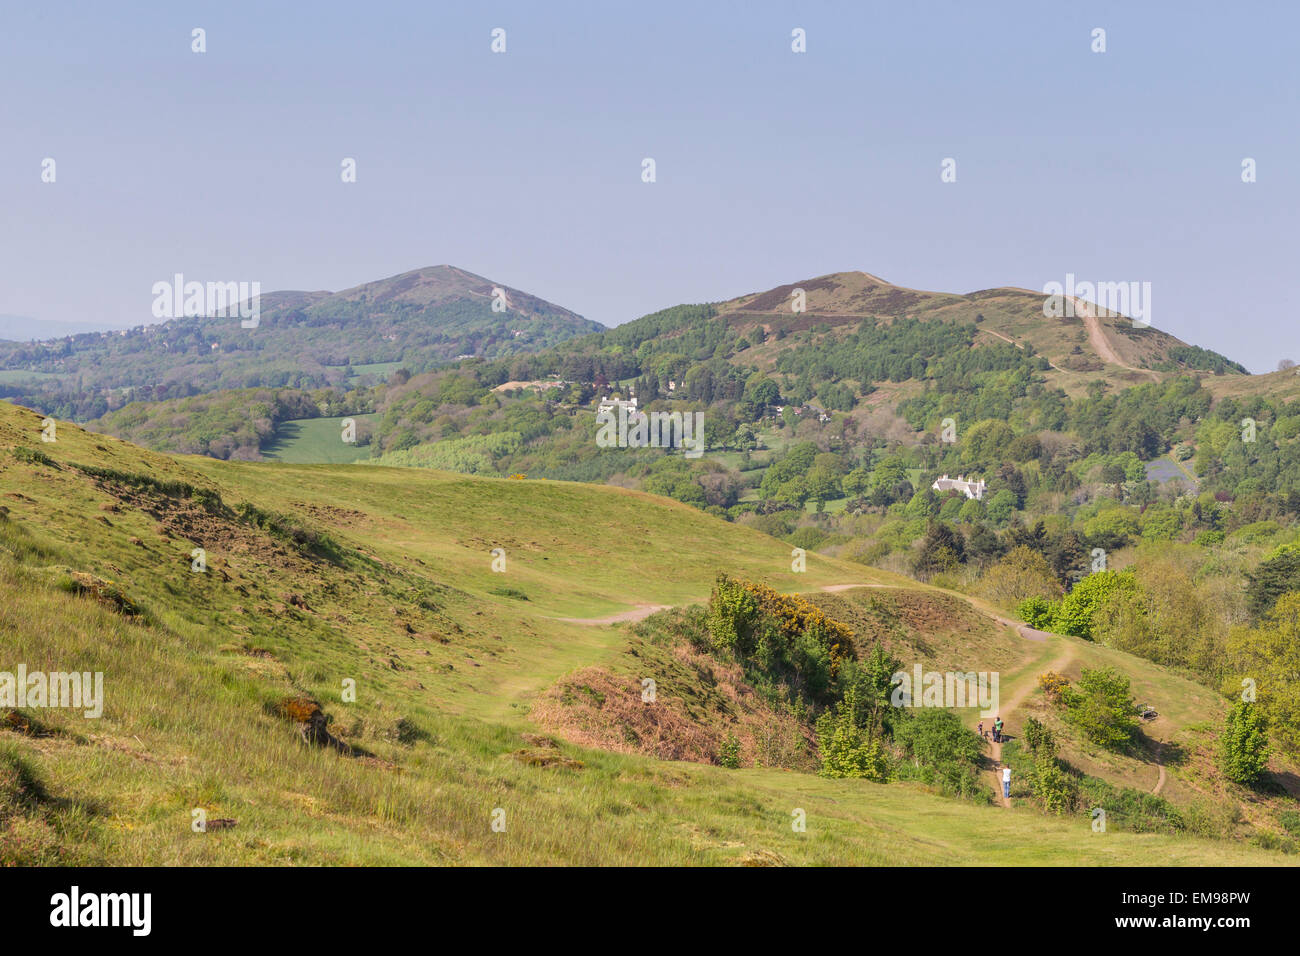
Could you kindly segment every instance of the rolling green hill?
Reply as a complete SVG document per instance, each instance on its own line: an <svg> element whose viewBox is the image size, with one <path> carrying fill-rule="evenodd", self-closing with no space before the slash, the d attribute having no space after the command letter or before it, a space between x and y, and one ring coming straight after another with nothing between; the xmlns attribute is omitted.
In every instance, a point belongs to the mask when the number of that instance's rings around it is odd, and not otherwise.
<svg viewBox="0 0 1300 956"><path fill-rule="evenodd" d="M673 615L653 615L637 626L603 620L705 601L719 571L807 593L852 622L856 642L887 642L896 653L1005 671L1004 701L1031 700L1038 670L1069 650L1095 653L1073 637L1029 642L965 599L868 568L810 554L805 574L792 573L790 545L675 502L621 489L366 466L223 462L207 458L170 458L65 424L43 443L41 415L0 402L0 669L103 671L104 716L92 721L65 710L29 707L0 717L0 862L225 863L1026 864L1275 864L1294 858L1245 844L1235 832L1210 840L1189 831L1093 833L1086 814L1048 816L1021 798L1010 809L947 796L916 779L882 784L754 765L755 753L741 748L740 769L647 756L648 745L616 749L584 743L563 691L593 668L610 677L619 697L639 703L643 678L658 678L665 736L688 740L726 734L732 718L750 734L772 705L725 656L706 659L676 636ZM1119 661L1170 716L1171 732L1190 734L1202 708L1186 706L1191 685L1122 654ZM587 694L587 714L617 716L616 701ZM207 812L208 832L192 829L196 808ZM790 826L799 810L807 817L805 833ZM204 550L205 570L194 571L195 548Z"/></svg>
<svg viewBox="0 0 1300 956"><path fill-rule="evenodd" d="M120 332L87 333L39 343L0 343L0 372L24 378L0 379L0 395L66 419L85 421L127 401L171 399L225 389L252 387L349 388L379 380L383 369L397 362L416 372L468 355L501 357L551 346L565 339L600 329L600 325L527 293L452 266L443 265L412 271L338 292L268 292L262 295L259 326L244 329L239 318L186 317ZM32 380L32 372L55 377Z"/></svg>

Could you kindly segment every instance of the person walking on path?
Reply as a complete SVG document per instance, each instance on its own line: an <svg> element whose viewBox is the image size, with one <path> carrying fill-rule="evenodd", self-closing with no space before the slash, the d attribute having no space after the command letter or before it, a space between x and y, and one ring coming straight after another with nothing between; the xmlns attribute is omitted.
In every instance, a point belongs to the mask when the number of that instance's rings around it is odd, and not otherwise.
<svg viewBox="0 0 1300 956"><path fill-rule="evenodd" d="M1009 799L1009 792L1011 776L1011 770L1009 766L1004 765L1002 771L1002 776L1003 792L1004 798Z"/></svg>

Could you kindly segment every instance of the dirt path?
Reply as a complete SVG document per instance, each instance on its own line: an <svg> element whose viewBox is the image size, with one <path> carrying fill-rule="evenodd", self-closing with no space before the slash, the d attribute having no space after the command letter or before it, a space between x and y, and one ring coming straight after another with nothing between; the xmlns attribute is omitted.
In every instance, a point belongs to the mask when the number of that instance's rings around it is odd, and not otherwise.
<svg viewBox="0 0 1300 956"><path fill-rule="evenodd" d="M1083 321L1092 347L1103 360L1127 370L1148 376L1159 382L1159 376L1152 371L1133 367L1122 361L1107 338L1104 330L1092 304L1076 297L1073 300L1075 314Z"/></svg>
<svg viewBox="0 0 1300 956"><path fill-rule="evenodd" d="M1016 622L1006 618L995 615L995 620L1003 626L1015 628L1018 634L1024 639L1035 642L1045 642L1051 633L1036 629L1025 624Z"/></svg>
<svg viewBox="0 0 1300 956"><path fill-rule="evenodd" d="M999 715L1003 719L1004 730L1008 729L1008 715L1015 712L1034 690L1037 685L1033 682L1028 682L1005 701L999 701ZM1002 747L1000 742L996 743L990 742L990 757L993 763L992 772L995 794L1002 806L1011 807L1010 799L1002 795L1001 767ZM1060 673L1073 661L1075 656L1073 648L1067 645L1065 651L1045 665L1040 673L1053 672ZM1038 636L1045 633L1020 624L1017 629L1026 639L1040 641L1045 640L1045 635L1040 637L1029 637L1023 633L1027 630ZM1018 626L1011 622L999 617L998 621L1008 626Z"/></svg>
<svg viewBox="0 0 1300 956"><path fill-rule="evenodd" d="M1023 344L1015 342L1016 341L1005 334L981 327L978 330L992 335L1010 344L1023 351L1025 347ZM1058 371L1066 371L1053 363L1049 360L1048 364L1052 368Z"/></svg>
<svg viewBox="0 0 1300 956"><path fill-rule="evenodd" d="M1156 741L1155 754L1155 758L1158 769L1158 779L1152 791L1152 795L1159 795L1166 782L1167 776L1163 761L1164 741Z"/></svg>
<svg viewBox="0 0 1300 956"><path fill-rule="evenodd" d="M558 618L561 622L589 626L598 626L640 621L659 611L669 609L671 605L642 604L631 610L598 618ZM979 607L972 602L972 606L1005 627L1013 628L1022 639L1035 643L1047 642L1049 634ZM1007 727L1007 716L1013 713L1035 689L1037 683L1029 680L1009 698L998 703L999 714ZM1010 808L1010 800L1002 796L1001 773L1001 743L990 743L990 754L993 764L991 771L995 793L1002 806ZM1067 645L1065 650L1044 666L1042 672L1052 671L1060 673L1074 660L1074 650ZM859 583L821 586L820 590L829 593L836 593L858 588L889 588L895 585ZM1158 793L1165 781L1165 770L1160 765L1160 778L1153 792Z"/></svg>
<svg viewBox="0 0 1300 956"><path fill-rule="evenodd" d="M643 620L656 612L669 609L672 605L662 605L642 604L633 609L599 618L561 618L555 619L566 623L590 626L608 625L625 622L637 622Z"/></svg>

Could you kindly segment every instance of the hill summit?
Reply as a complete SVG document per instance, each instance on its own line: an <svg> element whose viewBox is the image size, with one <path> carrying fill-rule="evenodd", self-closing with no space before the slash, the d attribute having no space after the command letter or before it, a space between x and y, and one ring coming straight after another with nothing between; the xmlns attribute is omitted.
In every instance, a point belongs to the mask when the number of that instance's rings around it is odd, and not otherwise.
<svg viewBox="0 0 1300 956"><path fill-rule="evenodd" d="M261 293L258 326L250 328L238 318L190 316L123 331L87 333L39 343L0 343L0 395L30 406L49 408L68 418L86 419L109 410L108 391L126 392L125 398L160 400L234 387L345 388L382 380L400 365L415 373L453 359L471 357L497 358L544 348L603 327L568 310L523 291L447 264L412 271L339 291L280 291Z"/></svg>
<svg viewBox="0 0 1300 956"><path fill-rule="evenodd" d="M763 327L766 333L778 328L785 332L858 325L862 320L911 318L974 322L989 341L1002 340L1045 357L1057 373L1105 373L1130 384L1153 380L1159 372L1174 372L1189 369L1232 374L1245 373L1243 366L1207 350L1192 346L1167 333L1091 303L1073 299L1066 315L1055 317L1044 313L1045 294L1015 287L992 288L964 294L924 291L896 285L868 272L852 271L834 273L783 284L765 291L738 296L719 305L718 311L734 328Z"/></svg>

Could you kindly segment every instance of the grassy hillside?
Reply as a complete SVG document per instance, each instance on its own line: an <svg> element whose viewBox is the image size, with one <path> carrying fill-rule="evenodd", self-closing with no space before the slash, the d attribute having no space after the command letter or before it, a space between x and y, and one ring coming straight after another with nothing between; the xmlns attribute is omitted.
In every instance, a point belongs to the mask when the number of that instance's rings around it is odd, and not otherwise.
<svg viewBox="0 0 1300 956"><path fill-rule="evenodd" d="M39 415L0 403L0 629L5 635L3 668L103 670L106 686L104 717L93 721L58 710L29 708L0 729L0 854L6 861L158 863L1028 863L1276 863L1281 855L1219 841L1113 832L1100 839L1081 821L949 800L911 783L881 785L754 768L735 770L581 747L544 733L529 711L546 691L578 668L618 665L636 645L625 626L575 623L637 608L703 600L719 567L793 590L846 584L900 584L899 579L810 555L807 574L791 574L788 545L672 502L616 489L545 482L493 480L370 466L298 466L168 458L63 425L55 443L41 443ZM984 622L976 655L998 656L997 627ZM192 810L235 825L192 832ZM661 691L669 697L692 689L669 675ZM505 548L506 572L492 572L492 548ZM807 811L807 833L791 831L794 809ZM195 547L206 550L207 571L191 570ZM505 833L489 827L496 807L505 811ZM347 679L356 681L356 703L341 699Z"/></svg>

